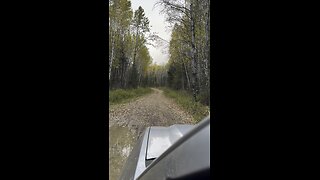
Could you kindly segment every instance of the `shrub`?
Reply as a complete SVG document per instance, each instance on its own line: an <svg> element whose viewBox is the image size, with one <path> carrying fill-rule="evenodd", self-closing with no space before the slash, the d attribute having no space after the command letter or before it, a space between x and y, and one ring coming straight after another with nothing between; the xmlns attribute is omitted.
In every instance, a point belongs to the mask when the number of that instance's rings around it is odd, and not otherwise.
<svg viewBox="0 0 320 180"><path fill-rule="evenodd" d="M207 116L209 115L209 107L204 105L199 102L194 102L194 101L192 96L193 95L186 91L178 91L167 88L161 88L166 96L171 98L175 100L176 103L186 111L192 115L195 122L197 123Z"/></svg>
<svg viewBox="0 0 320 180"><path fill-rule="evenodd" d="M136 89L127 89L125 90L121 89L113 90L109 91L109 103L111 104L115 104L122 103L126 101L134 98L139 97L146 94L150 93L153 91L149 88L138 88Z"/></svg>

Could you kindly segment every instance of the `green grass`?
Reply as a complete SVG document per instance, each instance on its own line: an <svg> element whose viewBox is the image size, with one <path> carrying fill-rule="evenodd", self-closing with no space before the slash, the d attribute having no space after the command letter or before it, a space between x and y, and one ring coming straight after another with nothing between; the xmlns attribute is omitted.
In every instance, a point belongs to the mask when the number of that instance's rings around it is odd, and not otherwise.
<svg viewBox="0 0 320 180"><path fill-rule="evenodd" d="M126 102L133 99L141 96L152 92L152 89L148 88L139 88L135 89L121 89L113 90L109 91L109 104L112 105Z"/></svg>
<svg viewBox="0 0 320 180"><path fill-rule="evenodd" d="M192 95L185 91L178 91L167 88L162 88L164 87L160 88L164 91L164 95L175 100L176 103L186 111L192 115L195 122L196 123L197 123L207 116L209 115L209 107L204 105L199 102L194 102L193 99Z"/></svg>

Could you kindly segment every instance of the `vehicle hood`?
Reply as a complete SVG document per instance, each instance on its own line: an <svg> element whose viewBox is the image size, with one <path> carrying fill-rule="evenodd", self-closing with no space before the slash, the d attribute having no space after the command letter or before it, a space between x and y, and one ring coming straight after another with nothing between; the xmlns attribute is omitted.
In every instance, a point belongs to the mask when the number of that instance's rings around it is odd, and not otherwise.
<svg viewBox="0 0 320 180"><path fill-rule="evenodd" d="M158 157L180 138L191 130L194 126L195 125L187 125L178 124L168 127L164 127L152 126L149 130L149 135L147 143L147 147L146 158L147 160L154 159Z"/></svg>

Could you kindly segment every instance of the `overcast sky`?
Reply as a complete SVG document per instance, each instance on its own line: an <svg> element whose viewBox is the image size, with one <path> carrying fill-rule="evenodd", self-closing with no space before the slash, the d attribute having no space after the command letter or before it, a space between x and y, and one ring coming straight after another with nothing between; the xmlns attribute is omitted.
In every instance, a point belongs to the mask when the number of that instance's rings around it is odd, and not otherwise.
<svg viewBox="0 0 320 180"><path fill-rule="evenodd" d="M171 33L170 29L165 27L168 25L165 21L165 19L164 14L160 14L160 7L156 7L153 9L154 4L159 0L131 0L131 1L133 12L138 9L140 5L144 10L146 17L149 19L151 27L151 32L157 32L160 37L168 41L170 40ZM155 48L149 45L146 46L148 47L151 57L153 58L153 62L155 62L158 64L165 64L168 60L168 54L163 54L163 53L160 48Z"/></svg>

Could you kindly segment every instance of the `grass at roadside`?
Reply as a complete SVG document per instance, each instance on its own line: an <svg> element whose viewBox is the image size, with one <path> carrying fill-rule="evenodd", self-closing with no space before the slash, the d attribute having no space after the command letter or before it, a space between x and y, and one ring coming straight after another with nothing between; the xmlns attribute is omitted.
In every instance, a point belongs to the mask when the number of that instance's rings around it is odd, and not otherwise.
<svg viewBox="0 0 320 180"><path fill-rule="evenodd" d="M109 103L110 105L122 103L126 102L133 99L141 96L152 92L152 89L148 88L138 88L136 89L121 89L113 90L109 91Z"/></svg>
<svg viewBox="0 0 320 180"><path fill-rule="evenodd" d="M209 110L208 106L206 106L198 102L194 102L192 96L188 92L184 91L178 91L167 88L162 87L161 89L163 90L165 96L174 99L177 104L193 116L193 118L197 124L200 121L209 114Z"/></svg>

